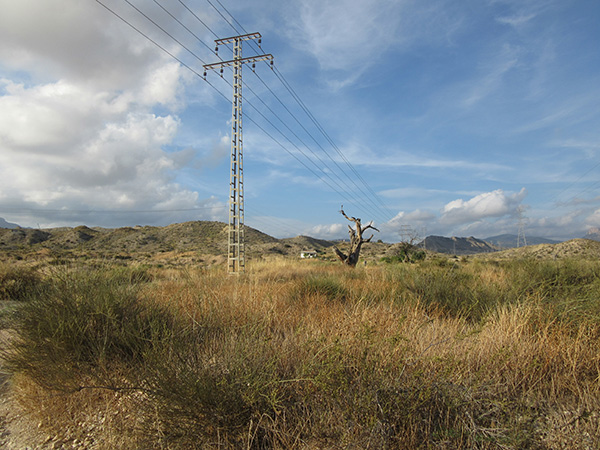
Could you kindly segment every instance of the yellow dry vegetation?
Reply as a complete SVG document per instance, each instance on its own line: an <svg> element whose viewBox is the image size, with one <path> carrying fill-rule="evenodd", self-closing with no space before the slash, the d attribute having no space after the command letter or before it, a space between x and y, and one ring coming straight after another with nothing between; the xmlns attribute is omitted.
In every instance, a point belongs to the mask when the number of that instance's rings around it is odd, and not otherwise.
<svg viewBox="0 0 600 450"><path fill-rule="evenodd" d="M67 446L76 441L83 448L207 448L335 449L339 448L592 449L600 447L600 262L571 260L463 261L432 259L415 264L373 265L351 270L335 263L275 259L251 262L245 275L227 276L223 268L157 267L95 268L102 276L91 304L115 301L114 285L125 286L117 295L128 295L133 285L133 300L102 312L113 319L91 323L85 318L64 337L81 343L70 347L78 356L66 355L56 368L34 366L51 363L41 356L38 362L18 360L25 355L35 359L37 351L57 356L66 344L48 336L48 346L26 350L18 346L5 356L12 361L15 396L54 441ZM38 329L64 326L55 317L41 318L42 304L35 308ZM39 294L38 300L23 299L24 305L45 302L58 305L55 294ZM114 345L81 347L90 337L116 340ZM27 345L29 322L13 324ZM40 283L55 283L65 272L46 276ZM71 313L76 315L82 300L78 296ZM101 327L95 335L88 334L92 327ZM87 269L68 268L78 273Z"/></svg>

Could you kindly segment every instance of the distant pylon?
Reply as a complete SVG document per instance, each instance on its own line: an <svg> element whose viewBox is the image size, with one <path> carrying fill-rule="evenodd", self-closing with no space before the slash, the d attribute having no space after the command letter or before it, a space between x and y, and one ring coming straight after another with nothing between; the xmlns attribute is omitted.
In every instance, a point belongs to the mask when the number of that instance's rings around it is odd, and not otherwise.
<svg viewBox="0 0 600 450"><path fill-rule="evenodd" d="M412 226L411 226L407 224L401 224L400 227L399 233L401 238L401 242L410 243L412 244L411 239L412 241L416 233Z"/></svg>
<svg viewBox="0 0 600 450"><path fill-rule="evenodd" d="M216 45L215 52L218 52L218 45L233 44L233 59L229 61L223 61L216 63L204 65L205 71L219 68L222 75L224 67L233 67L233 93L231 131L231 150L229 207L228 244L228 272L233 275L245 270L244 208L243 156L242 117L242 65L248 63L254 63L268 60L273 61L273 56L268 54L251 57L242 58L242 41L257 39L260 47L261 33L251 33L249 34L215 40Z"/></svg>
<svg viewBox="0 0 600 450"><path fill-rule="evenodd" d="M525 208L521 205L517 208L518 220L518 228L517 243L517 247L527 246L524 228L526 219L524 217L523 213Z"/></svg>

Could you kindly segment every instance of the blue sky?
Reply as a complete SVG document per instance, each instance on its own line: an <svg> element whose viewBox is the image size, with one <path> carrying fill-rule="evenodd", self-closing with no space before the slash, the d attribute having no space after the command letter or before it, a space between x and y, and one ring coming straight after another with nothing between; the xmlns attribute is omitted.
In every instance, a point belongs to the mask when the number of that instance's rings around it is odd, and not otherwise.
<svg viewBox="0 0 600 450"><path fill-rule="evenodd" d="M380 228L379 239L396 242L407 225L420 235L473 236L482 238L504 233L518 234L518 211L522 211L526 234L563 240L584 235L591 228L600 226L600 5L597 1L511 0L418 1L400 0L244 0L100 0L105 5L162 47L163 51L94 0L0 0L0 217L27 227L160 225L191 220L226 220L229 179L231 71L208 73L206 83L200 76L203 62L216 62L213 40L245 32L261 32L263 52L274 54L275 72L265 64L244 68L244 156L246 224L281 238L302 234L325 238L346 237L346 221L338 212L342 203L346 212ZM288 82L325 133L320 131L285 86ZM180 42L173 40L134 9L133 4ZM218 56L230 60L232 50L221 46ZM245 42L244 57L261 50Z"/></svg>

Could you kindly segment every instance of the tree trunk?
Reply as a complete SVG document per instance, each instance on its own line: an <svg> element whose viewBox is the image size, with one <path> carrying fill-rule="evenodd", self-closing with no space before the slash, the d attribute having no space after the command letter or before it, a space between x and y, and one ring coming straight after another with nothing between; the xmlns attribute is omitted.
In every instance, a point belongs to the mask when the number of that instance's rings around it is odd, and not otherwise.
<svg viewBox="0 0 600 450"><path fill-rule="evenodd" d="M370 229L377 231L380 231L371 225L371 223L365 227L362 227L360 218L348 217L343 210L343 205L340 213L348 220L355 223L355 229L348 225L350 238L350 249L347 255L345 254L335 246L333 248L336 255L345 265L355 268L358 262L362 245L364 243L370 242L373 236L373 235L367 239L363 239L362 234L365 230Z"/></svg>

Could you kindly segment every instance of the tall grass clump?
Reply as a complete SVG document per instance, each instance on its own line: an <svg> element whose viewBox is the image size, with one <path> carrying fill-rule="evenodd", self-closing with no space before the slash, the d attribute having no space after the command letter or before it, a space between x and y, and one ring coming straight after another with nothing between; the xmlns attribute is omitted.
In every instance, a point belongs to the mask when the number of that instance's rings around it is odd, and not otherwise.
<svg viewBox="0 0 600 450"><path fill-rule="evenodd" d="M68 390L77 389L89 383L101 383L124 387L117 380L121 371L138 365L153 348L163 345L173 332L173 319L166 309L140 299L140 285L127 283L111 276L115 272L93 272L85 271L56 272L48 284L25 302L16 312L15 327L18 333L7 356L8 365L15 371L27 375L50 389Z"/></svg>
<svg viewBox="0 0 600 450"><path fill-rule="evenodd" d="M315 274L298 281L295 289L292 295L292 300L300 301L312 297L319 297L328 301L345 301L349 293L342 283L340 279L331 275Z"/></svg>

